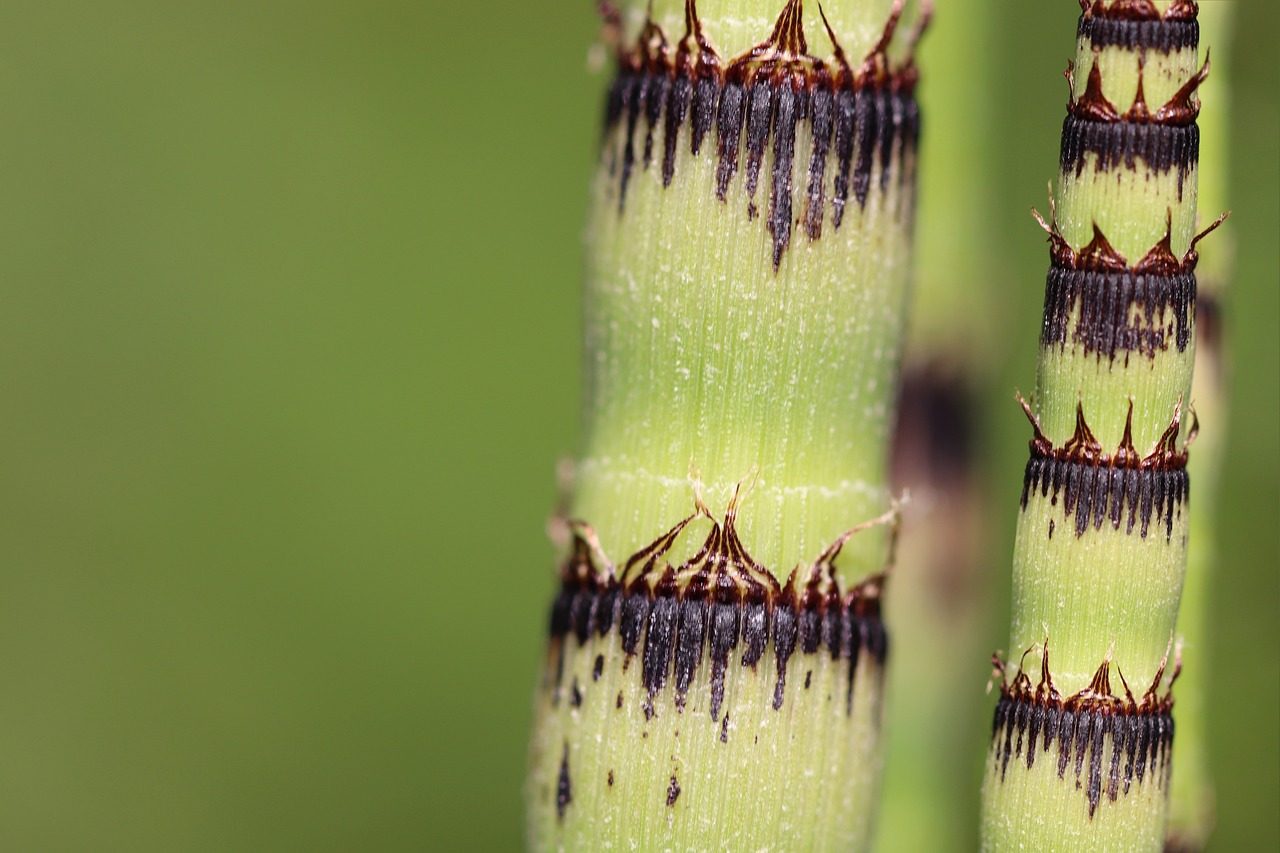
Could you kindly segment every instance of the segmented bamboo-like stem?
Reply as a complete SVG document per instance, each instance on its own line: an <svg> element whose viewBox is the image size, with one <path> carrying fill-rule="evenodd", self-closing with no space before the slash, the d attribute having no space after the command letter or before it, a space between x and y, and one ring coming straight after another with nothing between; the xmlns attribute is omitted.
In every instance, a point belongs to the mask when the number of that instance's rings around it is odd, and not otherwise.
<svg viewBox="0 0 1280 853"><path fill-rule="evenodd" d="M1058 849L1157 850L1164 844L1173 735L1172 685L1180 666L1174 630L1186 563L1189 489L1187 448L1197 429L1189 406L1195 336L1199 87L1209 70L1200 56L1195 2L1142 0L1082 1L1076 59L1067 72L1072 94L1063 128L1056 202L1046 227L1051 247L1035 396L1024 407L1033 429L1015 545L1010 661L996 660L1001 690L993 727L984 794L983 840L985 849Z"/></svg>
<svg viewBox="0 0 1280 853"><path fill-rule="evenodd" d="M567 554L552 615L548 662L536 705L529 789L529 834L535 849L864 849L871 831L880 753L880 702L887 642L879 608L896 515L885 483L886 451L900 356L913 205L917 118L911 50L921 26L900 22L902 2L860 0L805 6L798 0L657 0L605 10L606 38L616 52L588 237L584 443L569 478L563 528Z"/></svg>

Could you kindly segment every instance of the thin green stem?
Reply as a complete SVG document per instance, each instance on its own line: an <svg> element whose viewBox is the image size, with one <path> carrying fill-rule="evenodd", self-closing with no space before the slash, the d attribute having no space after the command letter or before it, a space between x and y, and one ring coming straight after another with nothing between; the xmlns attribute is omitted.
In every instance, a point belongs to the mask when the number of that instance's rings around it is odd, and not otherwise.
<svg viewBox="0 0 1280 853"><path fill-rule="evenodd" d="M1174 635L1188 545L1187 446L1194 434L1189 395L1195 352L1195 248L1199 88L1208 70L1199 57L1194 2L1139 3L1087 3L1080 19L1068 118L1064 124L1058 187L1049 230L1052 264L1047 280L1039 365L1033 403L1024 405L1034 428L1015 545L1010 662L1000 664L1002 681L984 794L983 838L986 849L1059 849L1158 850L1164 844L1172 739L1172 684L1179 667Z"/></svg>

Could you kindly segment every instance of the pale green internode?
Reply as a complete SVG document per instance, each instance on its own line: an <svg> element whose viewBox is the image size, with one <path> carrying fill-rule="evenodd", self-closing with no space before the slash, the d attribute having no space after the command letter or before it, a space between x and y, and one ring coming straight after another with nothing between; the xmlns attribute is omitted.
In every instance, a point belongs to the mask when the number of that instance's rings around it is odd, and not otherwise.
<svg viewBox="0 0 1280 853"><path fill-rule="evenodd" d="M1045 305L1067 318L1061 338L1043 337L1033 403L1027 411L1035 426L1015 544L1011 636L984 787L983 845L986 850L1160 850L1165 842L1173 733L1173 682L1182 666L1175 632L1191 525L1186 464L1196 421L1189 394L1196 355L1193 289L1196 254L1198 168L1189 141L1207 66L1187 38L1171 49L1093 43L1082 28L1072 69L1071 118L1064 127L1063 163L1051 212L1052 269ZM1073 731L1069 755L1043 749L1043 728L1051 720L1054 732ZM1158 136L1185 146L1178 155L1160 154L1131 142ZM1127 147L1095 148L1119 125L1129 134ZM1106 18L1109 6L1095 3L1083 15ZM1183 16L1188 4L1161 5ZM1053 289L1068 280L1079 292ZM1136 759L1153 743L1145 763ZM1038 732L1042 748L1030 751ZM1131 305L1115 302L1126 292Z"/></svg>
<svg viewBox="0 0 1280 853"><path fill-rule="evenodd" d="M845 535L861 521L887 518L886 450L901 356L914 195L915 139L910 49L920 30L892 0L816 3L655 0L629 3L605 28L623 55L592 195L586 268L584 438L568 484L567 517L593 555L587 583L567 574L555 614L546 675L537 696L528 798L530 843L536 849L859 850L870 843L879 770L884 641L877 574L886 568L890 537L882 523ZM838 131L827 130L825 155L814 158L817 105L777 98L763 113L749 99L726 158L724 103L731 68L783 87L794 78L805 93L856 91L864 112L850 128L868 133L841 176ZM715 87L714 116L700 113L696 99L675 113L677 82ZM757 658L747 625L758 616L771 632ZM645 608L643 617L628 621L629 605ZM779 115L800 108L794 128Z"/></svg>

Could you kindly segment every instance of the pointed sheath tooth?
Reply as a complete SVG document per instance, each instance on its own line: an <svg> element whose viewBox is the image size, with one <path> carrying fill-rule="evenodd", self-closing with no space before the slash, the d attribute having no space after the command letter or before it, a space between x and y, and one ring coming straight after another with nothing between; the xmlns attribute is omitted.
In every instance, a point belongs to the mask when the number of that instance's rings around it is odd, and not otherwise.
<svg viewBox="0 0 1280 853"><path fill-rule="evenodd" d="M847 202L855 147L857 118L855 93L850 89L840 89L835 96L834 146L838 166L833 187L833 226L838 229L842 223L845 206Z"/></svg>
<svg viewBox="0 0 1280 853"><path fill-rule="evenodd" d="M872 173L874 169L875 151L879 130L877 125L878 113L876 106L876 96L874 92L863 90L857 92L855 102L857 160L853 176L853 190L860 207L865 208Z"/></svg>
<svg viewBox="0 0 1280 853"><path fill-rule="evenodd" d="M716 176L717 195L720 200L725 201L729 185L738 167L739 147L744 118L745 90L741 84L731 81L725 87L720 99L720 108L717 118L718 148L718 162Z"/></svg>
<svg viewBox="0 0 1280 853"><path fill-rule="evenodd" d="M805 232L810 240L817 240L821 235L824 208L825 172L832 132L833 114L833 94L829 89L820 88L813 94L811 109L811 132L813 140L813 147L807 171L806 201L804 215Z"/></svg>
<svg viewBox="0 0 1280 853"><path fill-rule="evenodd" d="M620 627L623 651L629 656L637 652L644 625L649 616L650 604L648 597L642 594L632 593L624 599Z"/></svg>
<svg viewBox="0 0 1280 853"><path fill-rule="evenodd" d="M691 119L691 132L690 151L695 156L699 155L705 135L711 128L716 116L717 102L720 96L716 82L710 78L699 78L694 82L692 90ZM736 89L740 93L740 87L731 84L725 88L725 96L732 89ZM736 153L736 138L734 142Z"/></svg>
<svg viewBox="0 0 1280 853"><path fill-rule="evenodd" d="M646 129L644 148L643 164L646 169L650 167L653 157L655 131L660 125L663 113L666 109L670 90L671 82L667 76L662 75L650 78L651 83L646 93L645 111Z"/></svg>
<svg viewBox="0 0 1280 853"><path fill-rule="evenodd" d="M649 613L643 657L643 684L652 696L662 689L670 672L678 621L678 603L675 597L670 595L659 595L654 601Z"/></svg>
<svg viewBox="0 0 1280 853"><path fill-rule="evenodd" d="M674 669L676 702L679 707L684 706L686 696L704 652L704 646L707 632L706 620L708 607L706 601L699 598L686 598L680 602L678 609L678 623Z"/></svg>
<svg viewBox="0 0 1280 853"><path fill-rule="evenodd" d="M746 142L747 154L745 189L748 201L749 218L754 218L755 200L760 168L769 137L773 117L775 92L773 87L763 80L756 80L748 87L747 98Z"/></svg>
<svg viewBox="0 0 1280 853"><path fill-rule="evenodd" d="M773 268L778 269L783 254L790 242L792 222L792 174L795 149L795 129L800 109L799 96L789 86L783 86L777 94L773 137L774 141L771 188L769 206L769 230L773 237Z"/></svg>
<svg viewBox="0 0 1280 853"><path fill-rule="evenodd" d="M712 666L712 682L710 708L710 715L713 720L718 718L724 695L725 672L730 654L738 642L739 618L739 606L735 603L714 602L711 606L709 647Z"/></svg>
<svg viewBox="0 0 1280 853"><path fill-rule="evenodd" d="M692 84L686 76L677 76L671 85L663 133L663 144L662 177L664 187L669 187L674 176L676 156L678 152L679 137L688 113L692 91Z"/></svg>
<svg viewBox="0 0 1280 853"><path fill-rule="evenodd" d="M625 115L625 127L623 142L622 170L620 180L618 207L619 211L624 210L627 190L634 168L636 156L635 147L635 134L641 107L648 84L648 77L640 75L630 75L623 92L622 105Z"/></svg>
<svg viewBox="0 0 1280 853"><path fill-rule="evenodd" d="M742 637L745 648L741 662L743 666L754 668L762 656L769 638L769 622L766 607L763 603L756 602L747 604L742 622Z"/></svg>
<svg viewBox="0 0 1280 853"><path fill-rule="evenodd" d="M775 607L772 630L777 666L777 675L773 703L775 712L783 707L787 664L795 648L797 629L796 615L790 604L784 603Z"/></svg>

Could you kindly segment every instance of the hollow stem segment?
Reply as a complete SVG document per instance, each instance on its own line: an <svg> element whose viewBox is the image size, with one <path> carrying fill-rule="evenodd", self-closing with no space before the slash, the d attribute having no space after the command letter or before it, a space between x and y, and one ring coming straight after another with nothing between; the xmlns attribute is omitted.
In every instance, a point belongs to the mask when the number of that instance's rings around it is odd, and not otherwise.
<svg viewBox="0 0 1280 853"><path fill-rule="evenodd" d="M1033 428L1015 546L1010 651L1024 656L1016 668L1000 669L1000 691L984 793L983 841L985 849L1057 849L1159 850L1164 841L1173 730L1171 676L1177 670L1173 639L1186 562L1189 488L1187 450L1197 422L1188 405L1195 350L1196 183L1199 142L1197 91L1209 66L1199 61L1195 3L1118 0L1082 4L1075 61L1069 71L1072 93L1062 135L1059 184L1048 230L1051 249L1034 405L1023 404ZM1059 761L1047 760L1046 730L1057 740Z"/></svg>
<svg viewBox="0 0 1280 853"><path fill-rule="evenodd" d="M880 697L886 642L878 605L892 524L876 524L847 537L855 521L882 518L891 505L885 484L886 442L895 394L908 270L918 121L910 49L920 28L900 23L901 4L880 0L813 5L775 0L656 2L606 10L606 29L617 50L588 235L584 440L567 498L571 547L552 617L550 654L537 705L529 794L530 838L536 849L864 849L869 837L879 763Z"/></svg>

